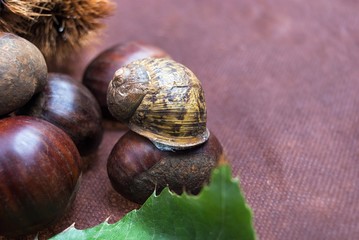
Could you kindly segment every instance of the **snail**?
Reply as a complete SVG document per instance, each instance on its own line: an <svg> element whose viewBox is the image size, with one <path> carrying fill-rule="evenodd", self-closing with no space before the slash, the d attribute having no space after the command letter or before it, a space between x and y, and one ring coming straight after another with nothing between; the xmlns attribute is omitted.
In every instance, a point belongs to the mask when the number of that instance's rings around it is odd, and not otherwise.
<svg viewBox="0 0 359 240"><path fill-rule="evenodd" d="M209 137L209 132L206 126L207 114L204 93L200 82L193 72L183 65L173 60L165 58L147 58L126 64L114 73L114 77L111 81L108 88L107 100L109 111L115 118L128 124L129 128L133 131L151 140L158 149L171 151L190 148L206 142Z"/></svg>
<svg viewBox="0 0 359 240"><path fill-rule="evenodd" d="M108 107L112 115L119 120L128 124L130 130L120 138L113 148L109 156L107 164L107 173L113 188L123 196L131 201L141 204L155 191L159 194L167 185L170 190L179 194L185 192L196 195L209 180L211 172L214 167L227 161L221 145L214 134L210 134L206 126L207 114L204 93L200 82L193 72L183 65L173 60L164 58L146 58L141 60L134 61L122 67L114 73L114 77L109 85L107 97Z"/></svg>

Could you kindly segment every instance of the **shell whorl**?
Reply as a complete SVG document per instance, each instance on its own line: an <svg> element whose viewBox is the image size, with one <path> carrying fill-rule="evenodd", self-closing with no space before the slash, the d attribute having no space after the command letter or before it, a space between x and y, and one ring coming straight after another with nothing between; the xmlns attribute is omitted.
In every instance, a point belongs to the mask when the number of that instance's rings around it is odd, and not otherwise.
<svg viewBox="0 0 359 240"><path fill-rule="evenodd" d="M169 59L162 59L148 58L130 63L117 71L109 86L108 95L108 104L110 112L118 119L127 122L130 129L148 138L160 149L165 150L186 149L200 144L206 141L209 136L209 132L206 127L206 119L207 117L204 93L200 82L191 70L181 64Z"/></svg>
<svg viewBox="0 0 359 240"><path fill-rule="evenodd" d="M147 71L144 66L131 63L131 64L122 67L116 71L114 77L111 81L108 88L107 98L108 108L112 115L116 117L120 121L128 123L131 118L139 105L140 105L143 99L146 94L149 83L149 76Z"/></svg>

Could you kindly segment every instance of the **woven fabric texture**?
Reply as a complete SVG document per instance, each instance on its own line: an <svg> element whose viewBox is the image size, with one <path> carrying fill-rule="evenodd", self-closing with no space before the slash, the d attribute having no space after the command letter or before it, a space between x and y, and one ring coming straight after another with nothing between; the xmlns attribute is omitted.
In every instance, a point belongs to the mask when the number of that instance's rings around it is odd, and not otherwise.
<svg viewBox="0 0 359 240"><path fill-rule="evenodd" d="M93 57L103 50L115 44L135 40L141 40L164 49L176 60L188 66L203 83L208 109L208 125L221 142L232 166L234 175L238 175L247 200L254 212L254 222L258 237L265 240L284 239L359 239L359 50L359 2L351 0L346 1L308 0L282 0L174 1L162 0L152 1L124 0L117 2L117 9L114 15L106 20L107 27L97 46L85 52L74 76L81 80L84 68ZM110 217L110 222L116 221L129 211L139 206L124 199L113 190L107 177L106 162L113 145L126 131L122 129L107 129L104 138L91 167L84 173L77 197L71 209L59 222L40 233L40 238L51 236L75 222L78 229L93 226Z"/></svg>

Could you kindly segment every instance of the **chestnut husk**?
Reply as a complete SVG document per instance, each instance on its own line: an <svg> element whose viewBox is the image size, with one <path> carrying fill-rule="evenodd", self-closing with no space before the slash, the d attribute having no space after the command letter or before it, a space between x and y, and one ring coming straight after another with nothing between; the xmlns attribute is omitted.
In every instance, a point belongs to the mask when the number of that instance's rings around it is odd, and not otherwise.
<svg viewBox="0 0 359 240"><path fill-rule="evenodd" d="M180 194L184 191L191 194L198 194L202 188L209 180L212 170L220 163L226 161L224 156L222 146L212 132L207 142L189 149L174 151L161 151L148 139L132 131L129 131L120 138L113 148L109 156L107 164L107 170L109 178L114 189L123 196L131 201L141 204L143 204L154 191L158 194L167 186L175 193Z"/></svg>

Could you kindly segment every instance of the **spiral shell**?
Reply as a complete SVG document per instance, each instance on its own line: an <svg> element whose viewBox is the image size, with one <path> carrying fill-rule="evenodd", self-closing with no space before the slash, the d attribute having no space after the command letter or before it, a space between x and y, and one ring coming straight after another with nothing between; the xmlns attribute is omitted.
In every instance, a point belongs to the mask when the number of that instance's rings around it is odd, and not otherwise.
<svg viewBox="0 0 359 240"><path fill-rule="evenodd" d="M189 148L200 144L206 141L209 136L209 132L206 127L206 119L207 117L204 93L200 82L191 70L181 64L169 59L162 58L158 59L152 58L148 58L135 61L117 70L112 81L110 82L108 90L107 99L109 110L113 116L121 121L126 122L131 130L150 139L160 150L173 150Z"/></svg>

